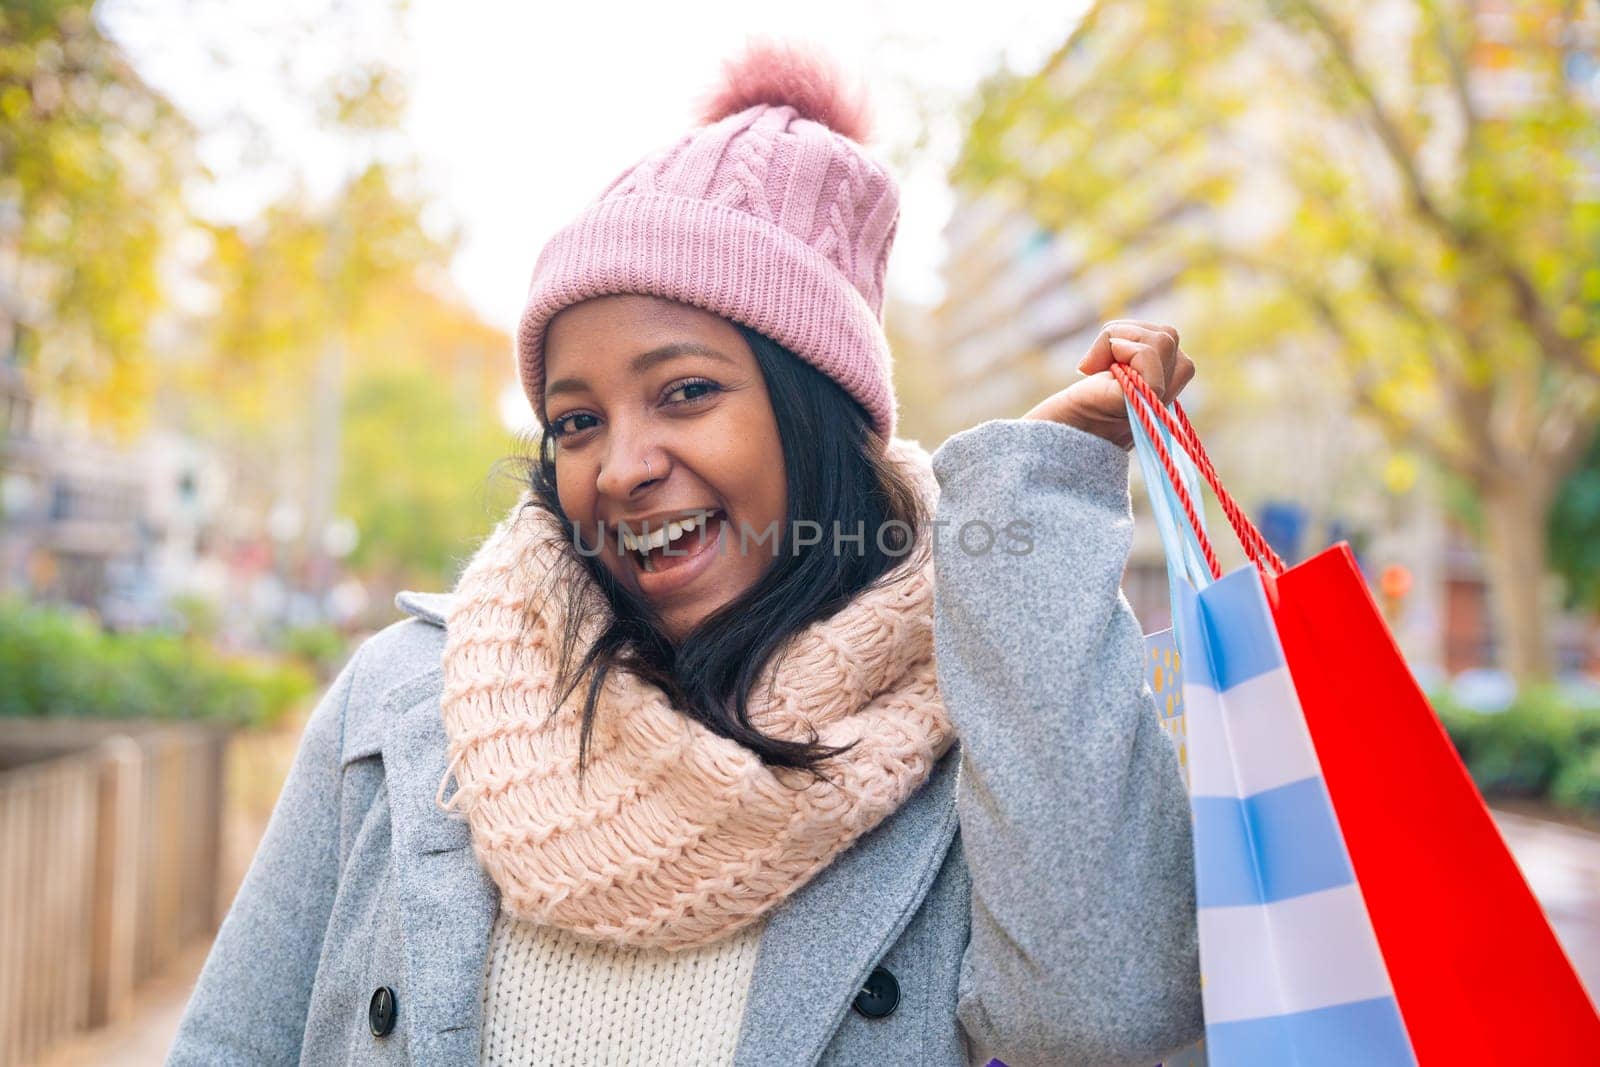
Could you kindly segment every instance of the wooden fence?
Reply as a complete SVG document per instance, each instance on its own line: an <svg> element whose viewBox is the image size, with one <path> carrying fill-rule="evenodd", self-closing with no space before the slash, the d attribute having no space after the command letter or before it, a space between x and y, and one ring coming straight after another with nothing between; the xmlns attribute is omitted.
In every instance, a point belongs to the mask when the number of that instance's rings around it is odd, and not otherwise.
<svg viewBox="0 0 1600 1067"><path fill-rule="evenodd" d="M220 919L219 884L227 732L209 725L0 719L0 1067L28 1064L64 1037L126 1017L139 984L162 971L191 939L213 933Z"/></svg>

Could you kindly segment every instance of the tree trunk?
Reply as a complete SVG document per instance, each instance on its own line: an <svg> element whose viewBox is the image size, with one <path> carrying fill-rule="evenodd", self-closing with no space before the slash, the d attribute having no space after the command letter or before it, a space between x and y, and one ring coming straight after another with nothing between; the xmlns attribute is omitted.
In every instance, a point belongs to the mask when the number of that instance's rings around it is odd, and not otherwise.
<svg viewBox="0 0 1600 1067"><path fill-rule="evenodd" d="M1496 640L1500 664L1520 682L1549 679L1554 672L1554 655L1550 643L1545 592L1547 585L1546 523L1551 498L1550 479L1538 476L1530 478L1503 477L1481 488L1480 498L1485 520L1485 562L1497 631Z"/></svg>

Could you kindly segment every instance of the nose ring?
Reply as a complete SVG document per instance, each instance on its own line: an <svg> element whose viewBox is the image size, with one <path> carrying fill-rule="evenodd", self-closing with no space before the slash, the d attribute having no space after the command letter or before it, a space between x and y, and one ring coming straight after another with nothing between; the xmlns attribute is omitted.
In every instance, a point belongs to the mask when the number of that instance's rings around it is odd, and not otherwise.
<svg viewBox="0 0 1600 1067"><path fill-rule="evenodd" d="M653 480L653 474L649 460L646 457L645 462L647 469L647 480Z"/></svg>

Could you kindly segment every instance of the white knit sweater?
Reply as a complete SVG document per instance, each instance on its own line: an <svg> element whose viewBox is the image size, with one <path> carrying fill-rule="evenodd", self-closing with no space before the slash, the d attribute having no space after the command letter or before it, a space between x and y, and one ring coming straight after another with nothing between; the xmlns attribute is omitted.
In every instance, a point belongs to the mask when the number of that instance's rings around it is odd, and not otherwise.
<svg viewBox="0 0 1600 1067"><path fill-rule="evenodd" d="M709 945L677 952L602 944L583 940L559 928L517 920L502 910L494 925L485 982L482 1063L515 1067L538 1065L725 1065L731 1064L765 919Z"/></svg>

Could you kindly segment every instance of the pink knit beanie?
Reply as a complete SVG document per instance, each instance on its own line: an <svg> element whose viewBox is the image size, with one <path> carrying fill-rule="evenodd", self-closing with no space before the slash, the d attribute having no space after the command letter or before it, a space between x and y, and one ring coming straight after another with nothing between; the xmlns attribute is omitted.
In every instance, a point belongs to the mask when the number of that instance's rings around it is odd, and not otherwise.
<svg viewBox="0 0 1600 1067"><path fill-rule="evenodd" d="M890 173L861 148L868 130L865 102L847 90L835 66L820 54L790 44L756 43L724 67L722 84L700 109L700 127L627 169L546 244L537 261L517 336L522 384L536 411L542 410L544 339L550 320L563 308L600 295L626 293L656 295L705 309L767 335L832 378L865 409L878 435L892 437L896 418L889 352L881 321L885 269L898 221L898 188Z"/></svg>

